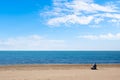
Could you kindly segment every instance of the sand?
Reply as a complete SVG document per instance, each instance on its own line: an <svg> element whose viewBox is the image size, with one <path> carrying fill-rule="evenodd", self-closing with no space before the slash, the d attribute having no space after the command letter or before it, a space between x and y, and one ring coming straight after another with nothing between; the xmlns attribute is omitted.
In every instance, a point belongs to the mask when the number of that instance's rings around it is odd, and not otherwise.
<svg viewBox="0 0 120 80"><path fill-rule="evenodd" d="M92 70L90 69L91 65L64 65L60 64L58 65L22 65L6 66L0 66L0 80L120 80L120 65L116 64L112 65L114 64L107 65L103 64L105 65L98 65L98 70Z"/></svg>

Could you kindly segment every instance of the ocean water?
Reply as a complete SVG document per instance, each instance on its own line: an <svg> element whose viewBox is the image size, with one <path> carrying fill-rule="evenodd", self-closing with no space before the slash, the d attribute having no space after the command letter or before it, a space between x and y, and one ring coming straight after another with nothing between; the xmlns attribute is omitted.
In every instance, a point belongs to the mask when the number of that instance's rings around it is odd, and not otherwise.
<svg viewBox="0 0 120 80"><path fill-rule="evenodd" d="M120 64L120 51L0 51L0 65L6 65L23 64L91 64L95 63L100 64Z"/></svg>

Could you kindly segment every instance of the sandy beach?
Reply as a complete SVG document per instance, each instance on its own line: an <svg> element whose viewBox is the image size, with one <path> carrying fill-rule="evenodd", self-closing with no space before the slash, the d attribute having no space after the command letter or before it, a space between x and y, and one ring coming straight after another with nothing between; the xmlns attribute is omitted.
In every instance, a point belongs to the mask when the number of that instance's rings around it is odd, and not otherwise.
<svg viewBox="0 0 120 80"><path fill-rule="evenodd" d="M120 66L119 64L115 64L113 65L114 64L105 65L107 64L102 65L98 65L98 70L92 70L90 69L91 65L64 65L60 64L62 65L22 65L6 66L0 66L0 80L120 80Z"/></svg>

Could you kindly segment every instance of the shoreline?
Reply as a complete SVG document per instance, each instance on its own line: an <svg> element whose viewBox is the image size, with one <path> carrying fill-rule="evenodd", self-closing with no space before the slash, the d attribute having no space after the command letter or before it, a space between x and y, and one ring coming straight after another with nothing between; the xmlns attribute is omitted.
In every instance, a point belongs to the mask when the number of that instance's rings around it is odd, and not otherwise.
<svg viewBox="0 0 120 80"><path fill-rule="evenodd" d="M93 64L16 64L14 65L0 65L0 70L3 69L15 69L13 68L18 69L27 69L25 68L32 69L30 68L35 69L35 68L38 69L36 68L41 69L65 69L63 68L69 69L73 68L78 69L90 69ZM99 69L102 68L100 69L105 68L110 68L114 67L115 68L119 68L120 66L120 64L97 64L97 68Z"/></svg>
<svg viewBox="0 0 120 80"><path fill-rule="evenodd" d="M4 67L9 66L7 67L18 66L89 66L94 64L9 64L1 65L0 63L0 67ZM103 64L101 63L96 65L103 66L120 66L120 62L119 64L113 63L104 64L103 62Z"/></svg>
<svg viewBox="0 0 120 80"><path fill-rule="evenodd" d="M88 63L83 64L85 63L81 64L83 63L79 64L68 64L64 63L66 64L0 64L0 66L10 66L23 65L93 65L89 63L87 64ZM120 65L120 63L95 63L98 65Z"/></svg>

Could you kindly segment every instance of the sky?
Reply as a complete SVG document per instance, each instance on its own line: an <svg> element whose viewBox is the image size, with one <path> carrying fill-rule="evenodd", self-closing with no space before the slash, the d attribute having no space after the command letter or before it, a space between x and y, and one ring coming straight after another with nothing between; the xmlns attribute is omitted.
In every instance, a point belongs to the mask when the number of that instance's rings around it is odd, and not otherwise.
<svg viewBox="0 0 120 80"><path fill-rule="evenodd" d="M0 50L120 50L120 0L1 0L0 3Z"/></svg>

